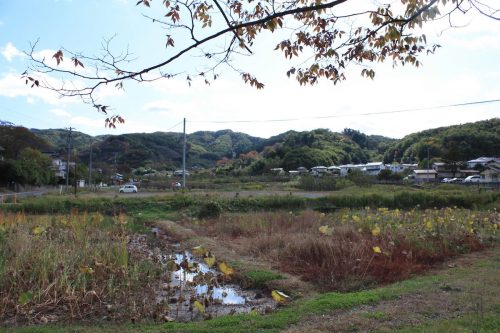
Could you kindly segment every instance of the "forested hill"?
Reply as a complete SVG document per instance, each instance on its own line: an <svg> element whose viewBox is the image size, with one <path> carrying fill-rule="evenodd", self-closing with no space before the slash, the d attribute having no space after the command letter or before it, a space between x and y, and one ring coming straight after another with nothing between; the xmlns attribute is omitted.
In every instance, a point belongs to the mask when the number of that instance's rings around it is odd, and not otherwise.
<svg viewBox="0 0 500 333"><path fill-rule="evenodd" d="M490 120L433 129L411 134L399 140L375 135L368 135L352 129L345 129L341 134L325 129L301 132L289 131L267 139L253 137L246 134L225 130L213 132L207 131L195 132L187 136L187 166L212 167L217 161L225 157L231 159L252 151L258 152L261 162L256 166L261 170L277 167L283 167L288 170L301 166L329 165L383 160L387 163L396 162L418 162L426 158L428 147L431 157L455 161L464 161L481 156L500 156L500 119L496 118ZM73 132L73 144L83 162L88 161L90 142L94 142L93 146L93 161L97 168L113 166L116 158L117 168L124 171L143 166L161 169L166 168L170 169L180 167L182 160L182 135L178 133L157 132L153 133L139 133L93 137L77 132ZM66 146L67 130L35 130L31 133L25 129L9 126L3 126L3 140L0 145L6 148L14 141L16 146L29 146L42 150L64 150ZM8 133L16 135L10 139Z"/></svg>
<svg viewBox="0 0 500 333"><path fill-rule="evenodd" d="M23 127L17 127L10 123L4 122L0 126L0 148L1 146L0 155L4 158L10 158L14 159L18 157L21 152L25 148L32 148L41 151L51 150L53 147L49 142L31 132L27 129Z"/></svg>
<svg viewBox="0 0 500 333"><path fill-rule="evenodd" d="M180 167L182 160L183 138L181 133L163 132L138 133L109 136L93 146L93 159L98 163L112 164L117 163L121 170L128 170L142 166L161 169L166 168L170 169ZM226 130L213 132L195 132L187 136L187 158L188 166L210 167L215 165L216 161L224 157L230 158L252 150L264 139L253 137L243 133L239 133ZM89 153L88 149L79 153L83 161L88 159Z"/></svg>
<svg viewBox="0 0 500 333"><path fill-rule="evenodd" d="M336 133L326 129L315 129L317 130L300 132L290 131L268 139L259 146L262 155L269 166L278 167L282 167L288 170L303 166L308 168L319 165L327 166L351 163L364 163L376 159L381 159L387 146L393 143L394 139L387 138L380 136L369 136L355 130L350 129L346 129L341 133Z"/></svg>
<svg viewBox="0 0 500 333"><path fill-rule="evenodd" d="M417 162L427 158L427 148L431 157L437 157L445 161L464 161L476 158L482 156L500 156L500 118L459 125L431 129L416 133L410 134L399 140L388 148L383 156L386 163L394 162Z"/></svg>
<svg viewBox="0 0 500 333"><path fill-rule="evenodd" d="M66 129L29 129L32 133L48 142L56 151L66 150L68 143L68 137L69 131ZM93 137L87 134L81 132L75 131L71 131L71 137L72 147L78 151L86 149L92 144L96 142L100 142L108 136L101 136Z"/></svg>

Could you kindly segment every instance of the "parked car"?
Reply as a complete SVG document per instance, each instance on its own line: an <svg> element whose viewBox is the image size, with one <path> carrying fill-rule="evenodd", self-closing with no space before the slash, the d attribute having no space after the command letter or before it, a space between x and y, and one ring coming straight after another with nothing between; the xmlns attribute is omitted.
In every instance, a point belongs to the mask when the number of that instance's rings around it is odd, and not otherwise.
<svg viewBox="0 0 500 333"><path fill-rule="evenodd" d="M138 191L137 187L134 185L125 185L119 189L119 193L137 193Z"/></svg>
<svg viewBox="0 0 500 333"><path fill-rule="evenodd" d="M453 178L443 178L441 181L441 183L450 183Z"/></svg>
<svg viewBox="0 0 500 333"><path fill-rule="evenodd" d="M473 175L466 177L463 181L463 183L477 183L481 182L481 176L479 175Z"/></svg>

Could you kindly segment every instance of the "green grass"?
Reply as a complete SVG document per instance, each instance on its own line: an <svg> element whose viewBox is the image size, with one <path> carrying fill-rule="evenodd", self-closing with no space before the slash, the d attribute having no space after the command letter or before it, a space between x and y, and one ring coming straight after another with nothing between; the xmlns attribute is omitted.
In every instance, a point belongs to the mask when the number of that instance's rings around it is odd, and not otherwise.
<svg viewBox="0 0 500 333"><path fill-rule="evenodd" d="M277 273L264 270L251 270L253 271L249 271L244 274L244 278L248 281L253 288L262 289L266 288L266 283L273 280L283 279L283 276Z"/></svg>
<svg viewBox="0 0 500 333"><path fill-rule="evenodd" d="M476 315L469 315L456 319L443 320L423 325L418 327L406 328L399 330L393 332L399 333L420 333L424 332L435 333L447 333L451 332L458 333L468 333L472 332L483 333L496 333L500 332L500 312L495 312L491 313L487 313L482 315L474 314Z"/></svg>

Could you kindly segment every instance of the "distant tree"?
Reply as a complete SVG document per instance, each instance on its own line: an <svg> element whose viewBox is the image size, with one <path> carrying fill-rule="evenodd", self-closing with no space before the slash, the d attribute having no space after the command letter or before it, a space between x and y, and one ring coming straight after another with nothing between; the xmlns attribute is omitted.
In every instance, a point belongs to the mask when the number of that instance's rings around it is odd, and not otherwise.
<svg viewBox="0 0 500 333"><path fill-rule="evenodd" d="M14 170L13 171L13 180L24 185L34 185L38 186L50 184L55 184L55 175L52 169L52 162L50 158L44 155L40 151L30 148L26 148L21 151L19 158L13 161Z"/></svg>
<svg viewBox="0 0 500 333"><path fill-rule="evenodd" d="M27 85L54 90L64 96L80 96L99 111L108 114L109 106L95 100L95 95L100 87L113 85L118 89L122 89L127 81L145 82L160 79L167 79L179 75L174 65L190 55L198 55L202 63L187 70L185 78L190 85L193 79L198 78L208 84L219 77L221 65L225 64L238 71L243 81L258 89L262 89L265 85L250 72L239 68L231 61L239 55L253 55L254 42L261 38L275 38L275 50L281 51L286 59L296 59L301 65L291 67L286 74L295 77L301 85L317 83L321 79L331 80L334 84L346 79L346 68L353 64L359 64L361 76L374 79L375 71L366 65L387 60L395 64L420 66L419 55L435 51L438 45L429 43L420 29L427 22L444 18L453 26L455 16L475 11L498 20L500 10L488 6L479 0L401 0L386 4L378 2L364 2L344 0L302 0L298 1L250 0L221 1L217 0L139 0L137 4L150 8L145 14L155 23L162 25L166 30L165 38L158 41L166 47L164 59L143 68L134 68L131 53L127 52L112 53L111 40L103 45L103 56L90 56L61 48L49 59L38 58L36 42L27 53L31 63L23 77ZM112 127L124 120L119 115L107 117L107 125ZM60 74L61 85L45 79L43 74ZM68 59L74 67L74 71L58 66ZM73 79L80 84L66 84ZM84 72L83 67L93 69Z"/></svg>

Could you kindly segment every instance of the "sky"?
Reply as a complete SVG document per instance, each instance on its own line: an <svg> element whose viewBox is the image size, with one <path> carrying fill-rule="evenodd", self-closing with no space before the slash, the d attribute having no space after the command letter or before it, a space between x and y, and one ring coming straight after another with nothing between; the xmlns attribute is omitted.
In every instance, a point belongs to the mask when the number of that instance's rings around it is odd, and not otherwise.
<svg viewBox="0 0 500 333"><path fill-rule="evenodd" d="M287 78L286 72L292 64L273 48L275 44L265 33L253 47L254 56L235 59L236 66L256 75L265 85L265 89L257 90L244 83L239 75L228 68L221 70L220 77L209 86L195 80L190 87L183 77L140 84L127 82L123 91L108 86L98 92L97 98L112 106L111 113L123 116L126 122L115 129L105 128L103 114L77 99L60 98L50 91L27 87L21 77L29 62L23 52L30 50L30 43L38 42L36 51L49 59L60 47L88 54L100 54L103 40L113 37L112 47L116 50L129 49L137 59L134 65L138 67L154 64L169 56L164 46L166 32L157 24L152 24L143 14L151 15L160 8L161 0L154 0L152 9L137 5L134 0L0 0L0 119L30 128L72 128L91 135L167 131L182 132L182 119L187 118L187 133L228 129L266 138L289 130L304 131L323 127L335 131L351 128L367 133L397 138L426 129L500 117L500 102L450 107L438 107L482 101L500 100L500 22L472 13L456 18L454 23L463 27L444 30L442 23L426 26L427 39L442 46L434 55L422 56L423 67L393 67L388 62L371 66L376 72L375 80L361 78L360 67L349 69L347 80L336 85L325 81L313 86L300 86L296 80ZM199 66L200 56L191 54L172 66L171 71L181 72L186 68Z"/></svg>

